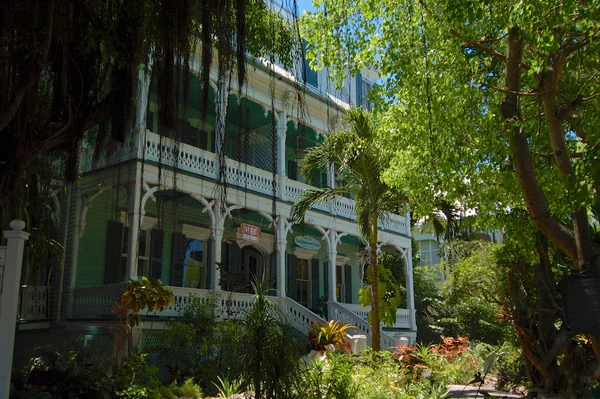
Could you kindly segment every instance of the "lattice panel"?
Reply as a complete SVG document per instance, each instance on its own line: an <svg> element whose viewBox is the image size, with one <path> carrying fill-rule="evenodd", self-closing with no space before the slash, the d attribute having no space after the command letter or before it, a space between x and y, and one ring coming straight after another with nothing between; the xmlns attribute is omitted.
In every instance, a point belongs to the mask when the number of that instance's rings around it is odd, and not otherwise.
<svg viewBox="0 0 600 399"><path fill-rule="evenodd" d="M234 138L233 147L233 158L241 162L248 164L269 172L273 172L273 142L276 138L273 133L273 126L270 124L244 133Z"/></svg>

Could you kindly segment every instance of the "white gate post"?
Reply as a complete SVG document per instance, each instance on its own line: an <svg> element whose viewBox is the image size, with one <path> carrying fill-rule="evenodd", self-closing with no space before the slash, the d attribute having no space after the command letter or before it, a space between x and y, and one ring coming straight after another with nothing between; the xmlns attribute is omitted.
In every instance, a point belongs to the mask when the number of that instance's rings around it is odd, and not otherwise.
<svg viewBox="0 0 600 399"><path fill-rule="evenodd" d="M6 251L4 261L4 271L2 280L0 280L0 314L0 398L8 398L9 394L11 377L17 314L19 299L20 281L23 255L25 242L29 237L29 233L22 231L25 227L25 222L18 220L14 220L9 223L12 230L4 231L4 237L7 241Z"/></svg>

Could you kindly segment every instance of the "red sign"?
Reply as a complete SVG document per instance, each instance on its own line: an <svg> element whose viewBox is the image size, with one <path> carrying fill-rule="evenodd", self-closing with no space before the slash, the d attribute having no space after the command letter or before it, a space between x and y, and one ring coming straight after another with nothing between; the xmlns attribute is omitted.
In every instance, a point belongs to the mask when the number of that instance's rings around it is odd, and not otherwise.
<svg viewBox="0 0 600 399"><path fill-rule="evenodd" d="M258 242L259 242L259 239L260 231L259 227L244 223L243 225L242 223L243 239L247 241Z"/></svg>

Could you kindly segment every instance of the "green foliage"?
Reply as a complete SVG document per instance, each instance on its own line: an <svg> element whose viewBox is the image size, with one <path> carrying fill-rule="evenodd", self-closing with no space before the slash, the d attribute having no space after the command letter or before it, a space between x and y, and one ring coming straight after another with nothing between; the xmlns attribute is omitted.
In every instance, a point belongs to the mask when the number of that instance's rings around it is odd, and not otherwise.
<svg viewBox="0 0 600 399"><path fill-rule="evenodd" d="M511 337L508 325L502 323L498 316L509 303L507 289L506 272L498 260L503 250L501 246L489 243L485 244L479 243L469 255L459 260L453 265L449 280L444 283L441 293L445 307L444 312L438 319L436 323L445 334L456 336L467 336L474 340L493 344L497 344Z"/></svg>
<svg viewBox="0 0 600 399"><path fill-rule="evenodd" d="M192 296L187 300L187 305L180 310L180 317L166 323L166 329L161 332L161 337L159 347L149 349L157 352L165 363L166 369L173 380L183 380L190 377L200 377L200 386L207 392L214 390L213 382L217 379L217 376L231 373L235 375L239 374L238 350L236 346L236 337L238 333L238 321L225 320L217 324L216 304L214 300Z"/></svg>
<svg viewBox="0 0 600 399"><path fill-rule="evenodd" d="M240 377L241 378L234 379L230 381L227 377L223 376L224 377L218 376L217 378L219 383L212 383L217 387L218 391L218 396L224 398L228 398L241 392L241 389L244 384L244 379Z"/></svg>
<svg viewBox="0 0 600 399"><path fill-rule="evenodd" d="M149 279L143 275L140 280L130 280L125 291L121 297L121 307L130 310L126 318L126 323L132 328L140 323L140 319L139 312L143 309L147 309L148 312L161 312L176 302L172 292L168 286L164 285L160 279Z"/></svg>
<svg viewBox="0 0 600 399"><path fill-rule="evenodd" d="M337 320L330 320L323 324L311 323L308 334L308 338L312 350L325 350L328 345L334 345L339 350L350 351L350 343L345 331L349 329L354 328L354 326L347 324L343 325Z"/></svg>
<svg viewBox="0 0 600 399"><path fill-rule="evenodd" d="M292 327L288 324L276 304L269 299L260 284L253 284L255 291L254 301L244 314L238 325L238 333L236 339L236 344L240 352L239 361L242 378L254 386L256 398L269 398L284 397L291 388L298 369L298 360L300 353L299 344L294 338Z"/></svg>
<svg viewBox="0 0 600 399"><path fill-rule="evenodd" d="M343 354L327 353L327 361L316 361L302 368L296 390L298 398L317 399L326 399L333 398L348 399L359 398L358 394L359 384L353 379L354 371L353 366L349 358Z"/></svg>
<svg viewBox="0 0 600 399"><path fill-rule="evenodd" d="M181 386L172 386L171 390L175 395L179 397L198 398L202 398L203 394L202 389L195 382L193 378L186 378Z"/></svg>
<svg viewBox="0 0 600 399"><path fill-rule="evenodd" d="M51 347L42 348L39 356L31 360L30 367L45 369L49 368L66 372L65 390L75 397L96 398L112 398L116 391L123 397L137 398L149 397L151 391L161 385L157 377L158 370L147 363L147 354L135 351L124 358L121 365L114 364L111 356L105 352L93 347L85 347L78 344L75 348L64 354Z"/></svg>

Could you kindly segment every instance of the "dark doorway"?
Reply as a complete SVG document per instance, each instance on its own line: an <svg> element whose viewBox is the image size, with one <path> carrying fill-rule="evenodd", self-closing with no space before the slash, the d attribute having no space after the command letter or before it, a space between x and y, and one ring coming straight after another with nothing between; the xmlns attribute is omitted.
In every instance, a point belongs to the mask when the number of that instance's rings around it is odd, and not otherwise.
<svg viewBox="0 0 600 399"><path fill-rule="evenodd" d="M262 254L256 249L250 246L246 247L242 248L241 265L241 271L246 279L247 283L243 291L249 293L254 293L252 283L263 280L263 271L264 271Z"/></svg>

